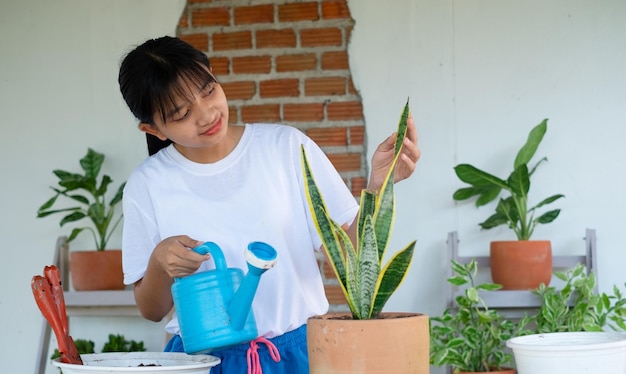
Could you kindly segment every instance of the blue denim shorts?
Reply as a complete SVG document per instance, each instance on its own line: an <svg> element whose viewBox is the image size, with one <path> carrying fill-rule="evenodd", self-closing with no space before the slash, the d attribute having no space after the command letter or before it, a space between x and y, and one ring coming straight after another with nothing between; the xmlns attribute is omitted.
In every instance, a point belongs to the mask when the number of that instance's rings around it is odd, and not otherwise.
<svg viewBox="0 0 626 374"><path fill-rule="evenodd" d="M306 325L303 325L297 329L276 337L269 339L276 347L280 355L280 361L276 362L271 356L270 351L266 345L262 343L258 344L258 354L263 374L308 374L309 370L306 335ZM248 369L247 352L251 345L246 343L209 353L211 355L220 358L221 362L218 366L211 368L211 374L219 374L226 373L231 374L244 373L248 373ZM170 340L164 350L166 352L184 352L182 341L180 335L175 335Z"/></svg>

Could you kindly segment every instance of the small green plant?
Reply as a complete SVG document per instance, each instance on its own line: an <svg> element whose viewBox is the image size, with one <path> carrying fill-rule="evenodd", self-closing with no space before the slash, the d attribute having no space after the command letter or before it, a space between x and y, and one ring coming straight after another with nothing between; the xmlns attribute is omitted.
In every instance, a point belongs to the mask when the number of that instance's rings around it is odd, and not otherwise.
<svg viewBox="0 0 626 374"><path fill-rule="evenodd" d="M554 272L555 276L564 282L564 286L559 290L554 286L547 287L543 284L532 292L541 298L542 304L536 315L532 316L530 320L535 326L535 333L593 331L602 331L607 327L616 331L626 331L624 320L626 316L626 300L617 286L613 286L613 294L597 293L595 275L591 272L587 274L583 265L579 264L565 272Z"/></svg>
<svg viewBox="0 0 626 374"><path fill-rule="evenodd" d="M77 348L79 354L88 354L95 353L95 344L93 341L85 339L76 339L75 342L74 342ZM51 357L52 360L61 357L60 353L57 348L55 350Z"/></svg>
<svg viewBox="0 0 626 374"><path fill-rule="evenodd" d="M104 345L101 352L129 352L146 351L143 341L128 340L122 335L118 335L110 334L109 339Z"/></svg>
<svg viewBox="0 0 626 374"><path fill-rule="evenodd" d="M116 205L121 202L125 182L120 185L116 193L107 204L105 199L108 187L112 180L108 175L103 175L99 182L98 179L105 156L89 148L87 154L79 161L84 174L79 174L57 169L52 171L58 178L58 188L50 187L56 193L38 209L37 217L42 218L54 214L68 212L60 221L60 226L87 218L91 221L93 226L75 227L68 238L68 242L72 241L84 230L91 231L98 251L106 249L108 241L122 219L121 213L114 221ZM51 209L60 195L80 205L72 207L59 209Z"/></svg>
<svg viewBox="0 0 626 374"><path fill-rule="evenodd" d="M143 341L127 340L122 334L109 334L108 339L104 344L101 352L141 352L146 351ZM95 353L95 344L93 341L85 339L76 339L75 342L79 354L88 354ZM50 359L55 359L61 356L57 348Z"/></svg>
<svg viewBox="0 0 626 374"><path fill-rule="evenodd" d="M502 288L497 284L490 283L474 284L478 268L475 259L465 265L453 260L451 264L454 276L448 279L449 284L463 288L464 293L456 297L456 307L446 309L442 315L430 318L430 330L431 342L430 361L433 366L453 366L455 374L461 371L474 372L487 372L501 369L512 361L512 354L505 352L505 342L516 334L528 320L524 319L518 324L514 323L496 310L488 308L484 301L479 295L479 291L493 291Z"/></svg>
<svg viewBox="0 0 626 374"><path fill-rule="evenodd" d="M476 207L484 206L497 198L504 189L510 196L499 200L494 214L478 225L483 229L490 229L504 224L514 231L519 240L530 240L536 225L550 223L558 217L560 209L550 210L535 218L536 210L565 196L561 194L555 194L543 200L534 206L528 207L528 197L530 186L530 178L541 162L547 161L546 157L541 158L530 170L528 164L536 152L547 130L547 118L543 121L532 129L525 144L518 152L514 162L514 169L506 180L500 178L468 164L459 164L453 169L460 180L470 185L470 187L461 188L454 192L453 199L457 201L466 200L477 196L475 203Z"/></svg>
<svg viewBox="0 0 626 374"><path fill-rule="evenodd" d="M351 241L346 231L330 218L322 196L315 182L303 146L301 152L302 167L305 178L305 190L310 210L330 263L339 281L354 319L369 319L378 316L389 298L405 277L413 258L415 240L393 256L383 268L382 261L390 239L395 213L395 207L393 187L394 171L407 130L407 123L409 108L407 100L399 122L395 146L395 158L380 192L363 190L361 194L360 207L357 224L356 247Z"/></svg>

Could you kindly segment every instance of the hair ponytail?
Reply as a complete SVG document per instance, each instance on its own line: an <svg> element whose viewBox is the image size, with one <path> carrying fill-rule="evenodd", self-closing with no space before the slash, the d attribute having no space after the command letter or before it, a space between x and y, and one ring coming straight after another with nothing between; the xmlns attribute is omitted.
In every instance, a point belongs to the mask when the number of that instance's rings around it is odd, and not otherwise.
<svg viewBox="0 0 626 374"><path fill-rule="evenodd" d="M150 134L146 133L146 138L149 156L151 156L155 154L162 149L165 148L171 144L172 144L172 141L168 139L164 140L162 140L155 136Z"/></svg>

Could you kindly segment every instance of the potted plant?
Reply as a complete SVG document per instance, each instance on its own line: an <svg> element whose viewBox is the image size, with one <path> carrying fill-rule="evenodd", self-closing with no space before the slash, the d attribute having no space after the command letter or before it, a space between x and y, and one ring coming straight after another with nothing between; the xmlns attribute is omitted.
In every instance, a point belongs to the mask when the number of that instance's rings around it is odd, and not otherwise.
<svg viewBox="0 0 626 374"><path fill-rule="evenodd" d="M558 372L579 373L595 372L616 373L626 370L624 359L626 352L626 337L623 333L626 329L624 318L626 314L626 300L617 286L613 286L613 294L601 293L597 292L595 275L591 272L587 273L583 265L579 264L565 272L555 272L555 276L563 282L563 286L559 288L542 285L532 292L541 299L541 305L536 314L528 317L530 329L520 332L518 337L511 338L507 344L512 350L520 374L538 374Z"/></svg>
<svg viewBox="0 0 626 374"><path fill-rule="evenodd" d="M428 316L422 314L382 312L384 305L403 280L411 263L415 244L415 240L398 252L383 266L383 261L392 230L395 211L393 185L395 165L406 133L409 109L407 101L399 122L395 147L396 156L380 192L362 190L359 209L356 248L342 227L328 216L324 201L317 187L305 153L302 148L302 166L305 179L305 190L311 213L328 259L338 279L351 313L331 313L310 318L307 324L307 336L310 373L380 372L429 373L428 355L429 351Z"/></svg>
<svg viewBox="0 0 626 374"><path fill-rule="evenodd" d="M447 282L458 287L464 287L464 293L456 297L456 306L445 310L441 316L432 317L430 330L431 344L430 360L434 366L449 366L453 368L455 373L478 373L485 372L515 374L515 370L508 366L512 364L512 354L505 351L507 340L516 335L518 330L527 324L528 319L522 319L518 325L494 309L489 309L479 295L479 291L492 291L500 289L501 285L490 283L475 284L475 279L478 269L475 259L464 265L452 259L451 264L454 275Z"/></svg>
<svg viewBox="0 0 626 374"><path fill-rule="evenodd" d="M121 250L112 250L107 248L109 239L118 226L122 218L121 214L116 215L116 207L121 202L125 182L121 184L114 195L107 202L106 197L109 186L113 181L109 175L103 175L99 180L99 175L105 158L103 154L89 148L86 155L79 162L82 169L82 174L57 169L52 171L58 177L58 186L50 188L56 193L38 209L37 217L41 218L58 213L65 213L60 222L60 226L84 220L89 223L85 226L74 228L67 239L68 243L73 241L81 232L90 232L94 239L96 251L74 251L70 253L70 272L73 286L77 290L112 289L124 289L121 266ZM53 208L60 197L78 205L62 208ZM114 273L110 274L95 273L100 270Z"/></svg>
<svg viewBox="0 0 626 374"><path fill-rule="evenodd" d="M109 334L108 341L104 343L102 350L103 353L108 352L142 352L146 351L143 341L127 340L124 335L118 334ZM75 344L80 355L81 354L88 354L95 353L95 344L92 340L84 339L76 339ZM51 357L52 360L61 356L57 348Z"/></svg>
<svg viewBox="0 0 626 374"><path fill-rule="evenodd" d="M476 197L475 204L478 207L488 204L504 193L505 197L500 199L493 214L483 222L479 224L482 229L489 229L506 224L516 235L517 241L492 241L490 248L491 273L493 282L502 285L504 289L535 289L542 283L549 284L552 276L552 260L551 243L547 240L530 240L537 225L550 223L558 217L561 209L555 209L539 214L537 210L565 196L561 194L555 194L542 200L534 206L529 205L530 178L540 164L548 159L544 156L530 168L528 164L535 154L547 130L547 119L545 119L532 129L526 142L518 152L513 165L513 170L506 180L467 164L458 164L454 169L459 179L469 185L454 191L453 198L456 202Z"/></svg>
<svg viewBox="0 0 626 374"><path fill-rule="evenodd" d="M608 329L615 331L626 331L626 324L624 320L626 313L626 299L618 287L613 285L613 294L597 293L595 273L591 272L587 273L583 264L577 264L575 267L564 272L555 272L555 277L564 282L563 286L558 289L553 286L540 285L540 287L531 291L541 299L541 305L536 314L531 316L530 320L535 328L529 333L548 333L559 332L604 331Z"/></svg>

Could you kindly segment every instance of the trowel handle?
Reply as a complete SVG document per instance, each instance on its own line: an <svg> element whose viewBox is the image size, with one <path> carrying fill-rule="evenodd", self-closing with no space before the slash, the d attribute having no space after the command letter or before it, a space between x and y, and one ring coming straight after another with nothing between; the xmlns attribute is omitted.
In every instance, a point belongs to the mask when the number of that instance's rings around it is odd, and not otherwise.
<svg viewBox="0 0 626 374"><path fill-rule="evenodd" d="M226 270L227 266L225 258L223 253L220 247L216 243L212 242L206 242L196 247L192 248L193 251L202 255L210 253L213 260L215 264L216 270Z"/></svg>

